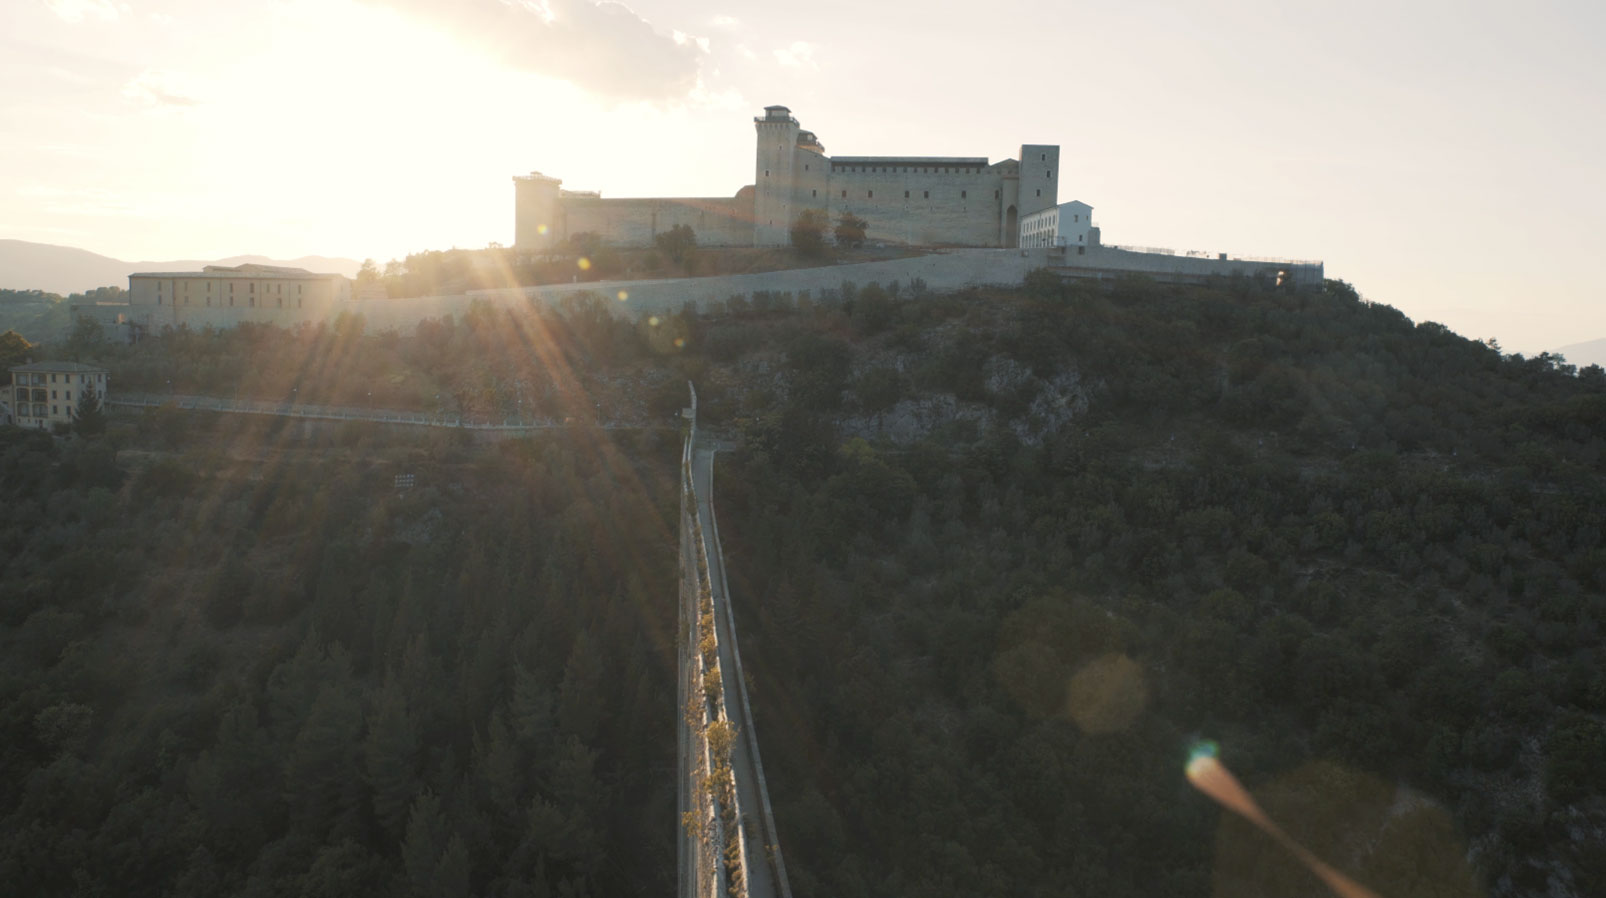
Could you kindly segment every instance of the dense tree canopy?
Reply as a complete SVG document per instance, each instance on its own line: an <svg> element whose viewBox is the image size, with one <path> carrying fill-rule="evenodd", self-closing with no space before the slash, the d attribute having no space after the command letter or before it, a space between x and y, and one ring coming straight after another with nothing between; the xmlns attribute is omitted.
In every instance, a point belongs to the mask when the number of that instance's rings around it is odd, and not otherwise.
<svg viewBox="0 0 1606 898"><path fill-rule="evenodd" d="M516 314L480 307L401 335L365 335L352 319L321 328L172 332L107 354L119 387L418 408L437 402L490 418L527 404L571 427L539 439L475 445L460 436L201 416L171 408L112 413L99 440L0 431L0 879L21 893L430 895L661 894L674 887L674 431L599 431L591 420L667 422L695 379L705 428L740 445L721 456L716 496L757 724L783 847L798 895L1317 895L1318 883L1277 846L1188 788L1181 773L1191 745L1208 737L1279 822L1318 854L1387 897L1538 894L1606 879L1606 655L1599 630L1606 611L1606 372L1510 354L1360 299L1343 283L1300 292L1245 280L1184 289L1136 279L1083 288L1038 275L1023 289L932 295L919 282L740 298L653 321L616 319L596 300Z"/></svg>

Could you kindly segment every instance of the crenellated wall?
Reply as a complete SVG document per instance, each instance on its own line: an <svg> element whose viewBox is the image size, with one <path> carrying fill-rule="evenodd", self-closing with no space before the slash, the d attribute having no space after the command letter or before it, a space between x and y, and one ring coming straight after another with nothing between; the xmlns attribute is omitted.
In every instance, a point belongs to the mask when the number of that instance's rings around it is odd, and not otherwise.
<svg viewBox="0 0 1606 898"><path fill-rule="evenodd" d="M708 198L612 199L589 197L569 197L561 199L560 240L581 233L597 234L610 244L624 246L651 246L655 236L683 223L694 229L699 246L748 246L752 244L753 222L753 202L750 194L727 199Z"/></svg>

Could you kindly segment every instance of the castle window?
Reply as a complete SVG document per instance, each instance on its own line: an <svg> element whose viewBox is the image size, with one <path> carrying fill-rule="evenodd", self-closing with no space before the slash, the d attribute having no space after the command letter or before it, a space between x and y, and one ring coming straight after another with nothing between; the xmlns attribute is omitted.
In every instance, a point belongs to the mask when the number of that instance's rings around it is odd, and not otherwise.
<svg viewBox="0 0 1606 898"><path fill-rule="evenodd" d="M910 191L906 190L905 192L904 190L904 198L906 199L910 198Z"/></svg>
<svg viewBox="0 0 1606 898"><path fill-rule="evenodd" d="M254 307L254 296L249 299L248 304L249 306Z"/></svg>
<svg viewBox="0 0 1606 898"><path fill-rule="evenodd" d="M967 198L967 191L962 190L961 193L961 198L963 199Z"/></svg>
<svg viewBox="0 0 1606 898"><path fill-rule="evenodd" d="M999 199L1000 197L1000 191L995 189L995 200Z"/></svg>
<svg viewBox="0 0 1606 898"><path fill-rule="evenodd" d="M765 176L767 179L770 175L770 171L769 170L765 170Z"/></svg>
<svg viewBox="0 0 1606 898"><path fill-rule="evenodd" d="M812 189L811 192L811 197L817 197L817 189Z"/></svg>
<svg viewBox="0 0 1606 898"><path fill-rule="evenodd" d="M869 198L873 199L873 190L868 190L867 193L867 198Z"/></svg>
<svg viewBox="0 0 1606 898"><path fill-rule="evenodd" d="M1038 189L1037 187L1037 195L1042 197L1043 193L1043 188L1039 187Z"/></svg>
<svg viewBox="0 0 1606 898"><path fill-rule="evenodd" d="M1041 159L1042 161L1046 161L1046 153L1041 155Z"/></svg>
<svg viewBox="0 0 1606 898"><path fill-rule="evenodd" d="M923 198L928 199L929 199L929 190L925 190L927 191L923 191Z"/></svg>
<svg viewBox="0 0 1606 898"><path fill-rule="evenodd" d="M1051 179L1052 179L1053 175L1052 170L1048 170L1047 173L1047 177Z"/></svg>
<svg viewBox="0 0 1606 898"><path fill-rule="evenodd" d="M845 189L841 191L841 198L845 199L846 197L847 192Z"/></svg>
<svg viewBox="0 0 1606 898"><path fill-rule="evenodd" d="M809 170L809 166L807 163L805 166L805 171L807 171Z"/></svg>
<svg viewBox="0 0 1606 898"><path fill-rule="evenodd" d="M282 297L277 299L277 304L279 308L283 308L283 302Z"/></svg>

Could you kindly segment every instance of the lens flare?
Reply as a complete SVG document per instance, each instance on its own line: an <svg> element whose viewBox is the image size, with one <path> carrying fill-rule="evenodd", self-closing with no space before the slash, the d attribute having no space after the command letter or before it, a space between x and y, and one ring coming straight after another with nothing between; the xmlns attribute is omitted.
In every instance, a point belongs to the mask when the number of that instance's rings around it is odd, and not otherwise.
<svg viewBox="0 0 1606 898"><path fill-rule="evenodd" d="M580 270L585 271L590 269L592 264L590 258L582 257L578 259L577 264Z"/></svg>
<svg viewBox="0 0 1606 898"><path fill-rule="evenodd" d="M660 323L660 319L656 316L651 316L648 320L649 325L653 327L657 327Z"/></svg>
<svg viewBox="0 0 1606 898"><path fill-rule="evenodd" d="M628 299L628 292L624 290L620 290L617 294L617 299L622 302L627 301Z"/></svg>
<svg viewBox="0 0 1606 898"><path fill-rule="evenodd" d="M544 224L537 225L537 235L545 235L548 231L548 227Z"/></svg>
<svg viewBox="0 0 1606 898"><path fill-rule="evenodd" d="M1333 869L1289 836L1269 818L1229 770L1219 761L1217 744L1206 740L1195 744L1186 767L1186 777L1192 785L1224 807L1238 814L1261 829L1298 858L1340 898L1381 898L1377 894Z"/></svg>

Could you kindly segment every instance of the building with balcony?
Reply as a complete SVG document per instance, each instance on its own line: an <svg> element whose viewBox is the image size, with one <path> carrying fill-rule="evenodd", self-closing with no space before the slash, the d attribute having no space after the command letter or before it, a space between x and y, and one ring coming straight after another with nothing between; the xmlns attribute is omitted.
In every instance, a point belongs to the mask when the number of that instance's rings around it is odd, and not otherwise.
<svg viewBox="0 0 1606 898"><path fill-rule="evenodd" d="M0 400L8 400L12 422L15 426L45 429L70 426L76 419L79 407L84 398L93 395L104 405L107 388L107 369L92 365L65 361L30 362L12 367L10 381L5 391L0 391Z"/></svg>

